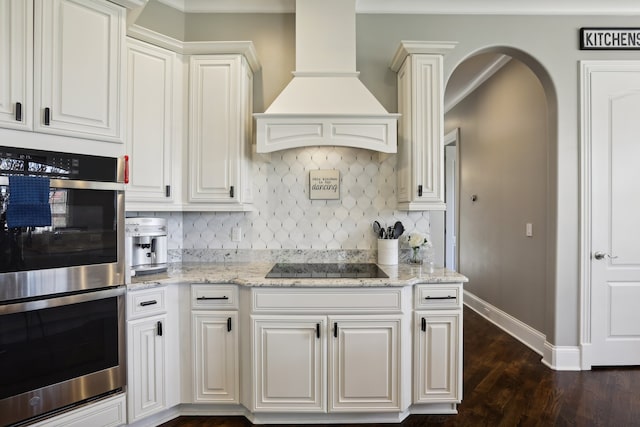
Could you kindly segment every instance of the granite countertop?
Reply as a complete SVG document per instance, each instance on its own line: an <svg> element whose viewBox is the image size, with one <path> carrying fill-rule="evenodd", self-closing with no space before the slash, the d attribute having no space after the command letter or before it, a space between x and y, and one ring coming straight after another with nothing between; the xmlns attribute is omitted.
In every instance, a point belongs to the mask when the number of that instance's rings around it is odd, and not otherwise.
<svg viewBox="0 0 640 427"><path fill-rule="evenodd" d="M141 289L165 284L184 283L203 283L234 284L255 287L403 287L417 284L434 283L458 283L469 281L466 277L456 272L442 268L436 268L431 272L421 265L401 264L391 266L383 265L378 265L389 277L383 278L264 278L274 264L261 262L237 263L203 263L182 263L170 264L166 273L136 276L131 278L132 283L128 285L129 290Z"/></svg>

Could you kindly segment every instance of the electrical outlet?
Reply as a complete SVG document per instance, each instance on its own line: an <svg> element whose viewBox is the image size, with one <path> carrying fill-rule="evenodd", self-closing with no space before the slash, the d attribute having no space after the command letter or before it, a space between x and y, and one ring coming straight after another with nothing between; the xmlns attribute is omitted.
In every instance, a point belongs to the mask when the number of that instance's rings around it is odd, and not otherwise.
<svg viewBox="0 0 640 427"><path fill-rule="evenodd" d="M231 240L234 242L240 242L242 239L242 231L240 227L232 227L231 232Z"/></svg>

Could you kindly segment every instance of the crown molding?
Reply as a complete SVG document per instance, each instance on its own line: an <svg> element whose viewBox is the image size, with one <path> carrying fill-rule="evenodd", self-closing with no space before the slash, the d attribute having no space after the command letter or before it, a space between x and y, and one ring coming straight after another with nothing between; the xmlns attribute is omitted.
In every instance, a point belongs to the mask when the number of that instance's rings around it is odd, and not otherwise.
<svg viewBox="0 0 640 427"><path fill-rule="evenodd" d="M640 15L640 3L636 0L536 0L487 0L480 2L472 0L356 0L356 12L363 14L452 14L503 15ZM157 0L184 13L291 13L295 12L295 0Z"/></svg>
<svg viewBox="0 0 640 427"><path fill-rule="evenodd" d="M295 13L295 0L194 0L157 0L184 13Z"/></svg>
<svg viewBox="0 0 640 427"><path fill-rule="evenodd" d="M133 25L127 29L127 36L158 46L182 55L230 54L242 54L246 59L250 67L254 73L261 69L261 65L254 44L250 41L213 41L191 42L184 42L138 25Z"/></svg>

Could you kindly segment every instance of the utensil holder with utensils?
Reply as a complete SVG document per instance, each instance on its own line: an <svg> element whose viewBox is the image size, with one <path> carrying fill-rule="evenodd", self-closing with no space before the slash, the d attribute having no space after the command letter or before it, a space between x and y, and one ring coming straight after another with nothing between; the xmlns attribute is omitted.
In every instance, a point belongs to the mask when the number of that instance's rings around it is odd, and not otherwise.
<svg viewBox="0 0 640 427"><path fill-rule="evenodd" d="M398 265L398 250L399 246L398 244L399 240L397 239L378 239L378 264L385 265Z"/></svg>

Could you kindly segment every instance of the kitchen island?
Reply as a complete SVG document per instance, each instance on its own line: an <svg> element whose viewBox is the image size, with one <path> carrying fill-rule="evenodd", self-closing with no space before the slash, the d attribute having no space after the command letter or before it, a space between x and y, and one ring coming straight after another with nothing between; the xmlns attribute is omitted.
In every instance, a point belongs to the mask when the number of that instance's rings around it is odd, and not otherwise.
<svg viewBox="0 0 640 427"><path fill-rule="evenodd" d="M133 278L128 287L129 358L128 420L131 425L157 424L180 415L243 415L257 424L292 423L396 423L413 413L455 414L462 397L462 286L467 277L445 269L430 271L419 265L379 266L388 278L266 278L274 263L186 263L171 265L166 273Z"/></svg>

